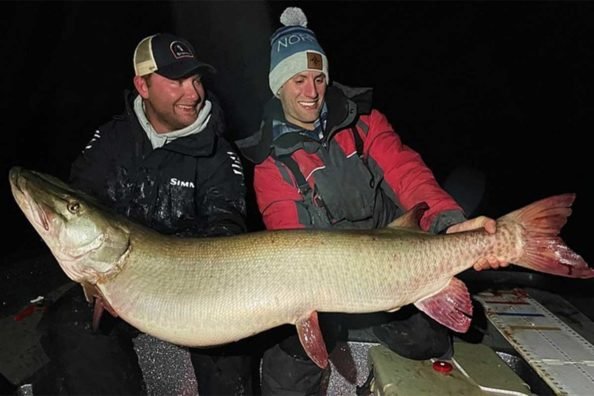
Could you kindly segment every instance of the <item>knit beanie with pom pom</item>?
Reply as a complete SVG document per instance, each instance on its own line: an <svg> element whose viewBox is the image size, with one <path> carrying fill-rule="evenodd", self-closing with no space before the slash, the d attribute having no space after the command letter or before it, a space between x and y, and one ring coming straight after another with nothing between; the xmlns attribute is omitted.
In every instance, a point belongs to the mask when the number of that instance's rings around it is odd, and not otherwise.
<svg viewBox="0 0 594 396"><path fill-rule="evenodd" d="M325 53L319 44L313 31L307 28L307 18L301 9L296 7L289 7L281 14L280 21L284 26L276 30L271 39L271 54L269 78L269 86L276 97L279 90L284 83L296 74L305 71L321 71L326 75L326 83L329 83L328 62Z"/></svg>

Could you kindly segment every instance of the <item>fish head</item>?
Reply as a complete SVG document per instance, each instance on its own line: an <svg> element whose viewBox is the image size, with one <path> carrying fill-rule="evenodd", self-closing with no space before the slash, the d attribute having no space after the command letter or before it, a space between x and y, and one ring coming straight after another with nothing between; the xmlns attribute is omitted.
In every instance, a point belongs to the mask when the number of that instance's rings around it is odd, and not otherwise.
<svg viewBox="0 0 594 396"><path fill-rule="evenodd" d="M9 173L11 189L16 202L29 221L49 248L67 276L75 282L94 284L104 277L117 273L130 247L130 233L125 222L101 206L98 202L88 195L71 187L56 177L14 166Z"/></svg>

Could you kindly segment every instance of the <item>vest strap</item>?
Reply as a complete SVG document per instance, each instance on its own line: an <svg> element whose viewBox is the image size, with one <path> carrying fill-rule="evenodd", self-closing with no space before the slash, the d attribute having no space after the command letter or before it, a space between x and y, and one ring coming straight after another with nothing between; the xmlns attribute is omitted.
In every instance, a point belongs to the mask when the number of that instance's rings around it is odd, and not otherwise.
<svg viewBox="0 0 594 396"><path fill-rule="evenodd" d="M296 180L300 194L306 195L311 189L300 169L298 165L290 154L286 155L277 156L276 159L286 165L292 173Z"/></svg>

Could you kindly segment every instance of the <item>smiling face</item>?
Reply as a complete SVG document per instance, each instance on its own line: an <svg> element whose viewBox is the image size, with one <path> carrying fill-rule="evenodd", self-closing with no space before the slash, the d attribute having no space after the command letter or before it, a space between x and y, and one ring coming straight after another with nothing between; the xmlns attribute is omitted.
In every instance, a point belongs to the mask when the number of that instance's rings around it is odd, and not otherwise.
<svg viewBox="0 0 594 396"><path fill-rule="evenodd" d="M327 85L325 74L319 71L305 71L295 75L283 84L280 89L278 95L281 102L286 120L293 124L308 130L314 130L315 121L319 118L323 106Z"/></svg>
<svg viewBox="0 0 594 396"><path fill-rule="evenodd" d="M145 77L135 77L134 82L136 89L144 100L145 106L145 111L147 118L157 133L167 133L187 127L196 121L199 112L203 107L205 99L205 90L199 75L195 75L177 80L172 80L155 73Z"/></svg>

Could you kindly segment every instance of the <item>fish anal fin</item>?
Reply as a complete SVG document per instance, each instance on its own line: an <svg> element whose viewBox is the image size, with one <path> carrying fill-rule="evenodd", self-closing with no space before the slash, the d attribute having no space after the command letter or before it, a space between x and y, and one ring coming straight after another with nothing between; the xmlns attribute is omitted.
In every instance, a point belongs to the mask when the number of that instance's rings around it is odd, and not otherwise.
<svg viewBox="0 0 594 396"><path fill-rule="evenodd" d="M417 230L421 230L419 223L424 213L429 207L426 202L422 202L417 204L409 210L388 224L387 228L405 228Z"/></svg>
<svg viewBox="0 0 594 396"><path fill-rule="evenodd" d="M470 325L473 308L471 299L468 291L464 283L456 278L452 278L447 286L436 294L430 297L417 301L414 305L419 309L438 322L447 327L457 332L462 333L466 332Z"/></svg>
<svg viewBox="0 0 594 396"><path fill-rule="evenodd" d="M307 354L314 363L321 368L326 368L328 364L328 355L323 337L320 329L317 312L315 311L297 320L296 327L299 338L302 345Z"/></svg>

